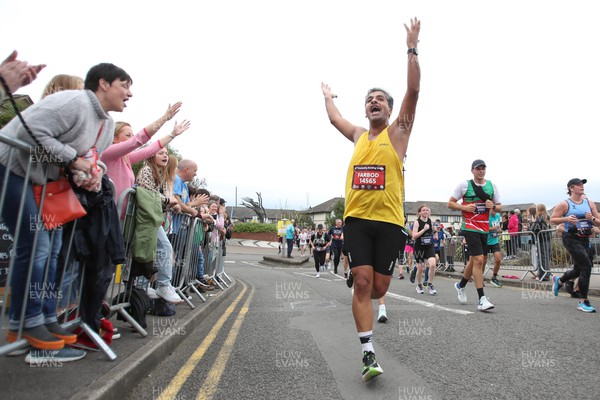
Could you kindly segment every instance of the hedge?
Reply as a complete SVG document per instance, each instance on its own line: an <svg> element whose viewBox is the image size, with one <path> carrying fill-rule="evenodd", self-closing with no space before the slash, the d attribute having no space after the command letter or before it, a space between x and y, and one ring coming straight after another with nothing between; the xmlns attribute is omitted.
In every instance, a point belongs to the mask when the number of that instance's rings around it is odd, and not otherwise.
<svg viewBox="0 0 600 400"><path fill-rule="evenodd" d="M246 232L255 233L260 232L273 233L277 233L277 229L276 224L270 223L269 224L263 223L236 223L234 230L236 232Z"/></svg>

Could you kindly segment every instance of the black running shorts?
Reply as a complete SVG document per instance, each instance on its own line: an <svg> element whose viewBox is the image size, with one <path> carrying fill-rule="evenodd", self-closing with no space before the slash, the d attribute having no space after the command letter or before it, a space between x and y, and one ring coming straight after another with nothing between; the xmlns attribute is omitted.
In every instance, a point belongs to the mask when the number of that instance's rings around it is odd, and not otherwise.
<svg viewBox="0 0 600 400"><path fill-rule="evenodd" d="M501 253L501 249L499 243L495 243L497 244L489 245L488 246L488 253L492 253L491 254L498 252Z"/></svg>
<svg viewBox="0 0 600 400"><path fill-rule="evenodd" d="M467 231L461 231L466 241L468 248L470 256L478 256L483 255L487 253L487 239L488 235L487 232L483 234L475 232Z"/></svg>
<svg viewBox="0 0 600 400"><path fill-rule="evenodd" d="M435 249L433 245L429 245L431 246L415 247L414 249L414 253L415 261L418 263L424 263L427 259L431 258L435 258Z"/></svg>
<svg viewBox="0 0 600 400"><path fill-rule="evenodd" d="M392 275L394 268L400 249L404 247L406 236L402 232L402 228L398 225L385 222L348 217L345 221L344 230L344 247L347 252L350 268L367 265L372 266L376 272L386 275Z"/></svg>

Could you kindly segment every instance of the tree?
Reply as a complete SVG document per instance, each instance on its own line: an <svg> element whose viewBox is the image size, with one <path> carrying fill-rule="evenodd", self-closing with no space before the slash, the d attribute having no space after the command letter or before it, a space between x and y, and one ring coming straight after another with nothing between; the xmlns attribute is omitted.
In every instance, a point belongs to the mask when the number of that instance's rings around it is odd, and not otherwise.
<svg viewBox="0 0 600 400"><path fill-rule="evenodd" d="M312 227L314 226L314 222L310 216L305 212L294 212L294 216L293 219L295 220L296 226L301 228L306 227Z"/></svg>
<svg viewBox="0 0 600 400"><path fill-rule="evenodd" d="M335 220L340 218L343 222L343 216L345 211L345 207L344 202L340 199L335 205L330 215L326 216L325 224L328 228L335 225Z"/></svg>
<svg viewBox="0 0 600 400"><path fill-rule="evenodd" d="M260 192L256 192L258 201L254 201L254 199L247 197L242 197L242 205L253 210L257 215L259 219L262 223L265 223L267 218L266 216L266 212L262 204L262 196Z"/></svg>

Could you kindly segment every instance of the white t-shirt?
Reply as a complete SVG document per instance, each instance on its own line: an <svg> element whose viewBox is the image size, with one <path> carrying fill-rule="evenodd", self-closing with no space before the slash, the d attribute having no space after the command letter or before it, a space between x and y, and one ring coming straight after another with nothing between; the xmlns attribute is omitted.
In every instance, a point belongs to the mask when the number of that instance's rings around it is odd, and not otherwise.
<svg viewBox="0 0 600 400"><path fill-rule="evenodd" d="M306 245L307 243L308 237L308 233L304 232L299 234L300 244L301 245Z"/></svg>

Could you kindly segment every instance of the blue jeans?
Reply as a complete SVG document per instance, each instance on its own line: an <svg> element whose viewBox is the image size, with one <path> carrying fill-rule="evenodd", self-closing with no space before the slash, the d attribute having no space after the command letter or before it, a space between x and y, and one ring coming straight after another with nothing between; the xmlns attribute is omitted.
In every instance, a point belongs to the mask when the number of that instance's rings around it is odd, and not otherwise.
<svg viewBox="0 0 600 400"><path fill-rule="evenodd" d="M21 319L22 309L24 299L27 295L26 307L24 317L24 328L32 328L47 323L56 322L56 299L59 295L56 279L57 260L62 241L62 230L58 229L51 231L45 229L42 222L37 220L39 209L34 198L32 186L21 177L9 172L4 206L1 212L2 218L12 235L17 247L13 249L14 262L12 266L10 315L9 330L17 330ZM22 192L26 192L21 220L17 220ZM5 166L0 164L0 188L4 182ZM31 279L27 288L27 279L30 261L33 263ZM37 242L34 250L33 244L37 234ZM20 231L18 237L15 235L18 227Z"/></svg>
<svg viewBox="0 0 600 400"><path fill-rule="evenodd" d="M156 265L158 270L157 275L157 286L167 286L171 284L173 266L172 262L173 254L173 248L162 226L159 226L157 234L157 248Z"/></svg>
<svg viewBox="0 0 600 400"><path fill-rule="evenodd" d="M199 277L203 277L204 275L204 255L201 247L199 247L198 252L198 257L197 276Z"/></svg>

